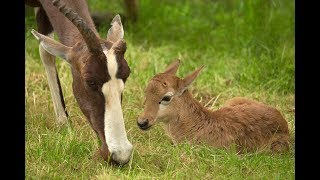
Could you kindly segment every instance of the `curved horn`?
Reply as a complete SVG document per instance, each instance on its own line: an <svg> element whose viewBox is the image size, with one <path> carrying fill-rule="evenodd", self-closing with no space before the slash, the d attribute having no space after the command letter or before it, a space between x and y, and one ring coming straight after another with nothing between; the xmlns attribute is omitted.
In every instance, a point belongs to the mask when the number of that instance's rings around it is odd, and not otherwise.
<svg viewBox="0 0 320 180"><path fill-rule="evenodd" d="M52 2L55 7L59 9L59 11L65 15L77 28L81 34L86 43L88 48L91 53L96 54L103 53L103 51L98 38L95 33L91 30L83 19L75 12L70 8L66 6L67 5L59 0L53 0Z"/></svg>

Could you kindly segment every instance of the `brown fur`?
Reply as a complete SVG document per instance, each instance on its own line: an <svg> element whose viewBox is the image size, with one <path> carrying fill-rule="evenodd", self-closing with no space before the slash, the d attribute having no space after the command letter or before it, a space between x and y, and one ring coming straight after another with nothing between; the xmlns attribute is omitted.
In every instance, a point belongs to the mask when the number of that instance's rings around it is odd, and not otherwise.
<svg viewBox="0 0 320 180"><path fill-rule="evenodd" d="M164 123L165 129L174 142L178 143L186 140L193 143L205 143L218 148L222 147L229 148L232 144L236 144L237 150L242 151L246 150L251 151L265 148L269 149L273 152L282 152L288 150L289 146L288 142L289 138L288 124L277 109L259 102L241 97L236 97L227 101L223 107L215 111L211 111L202 106L198 101L194 99L188 90L180 91L186 88L184 84L188 79L186 78L191 78L191 83L201 70L199 69L184 79L177 78L174 74L176 70L171 69L171 73L163 73L155 75L150 81L146 89L146 97L144 111L138 119L139 127L144 122L148 122L148 126L141 129L146 129L153 125L156 121L160 121ZM164 110L161 110L159 103L163 97L168 91L175 92L170 104L166 105Z"/></svg>
<svg viewBox="0 0 320 180"><path fill-rule="evenodd" d="M109 154L105 138L104 127L105 98L101 91L102 85L110 80L110 76L108 70L106 57L103 53L97 54L89 51L88 45L75 25L68 19L53 5L52 0L29 0L24 2L29 5L39 7L37 18L38 27L41 32L47 35L52 27L59 37L59 43L50 38L42 35L37 32L33 32L36 37L54 52L64 59L70 64L73 80L72 86L74 95L78 103L81 110L88 120L91 126L96 133L102 143L100 151L103 158L107 161ZM130 73L130 69L124 57L124 53L126 52L126 43L121 37L119 40L119 29L112 29L114 26L111 27L112 31L108 32L107 39L101 39L94 25L89 13L87 4L85 0L63 0L63 2L83 19L85 23L96 36L99 42L97 44L103 44L108 50L113 49L115 53L115 57L118 63L117 78L122 80L125 83ZM116 41L113 42L109 41L108 38ZM63 97L61 100L64 106ZM58 88L61 90L60 83Z"/></svg>

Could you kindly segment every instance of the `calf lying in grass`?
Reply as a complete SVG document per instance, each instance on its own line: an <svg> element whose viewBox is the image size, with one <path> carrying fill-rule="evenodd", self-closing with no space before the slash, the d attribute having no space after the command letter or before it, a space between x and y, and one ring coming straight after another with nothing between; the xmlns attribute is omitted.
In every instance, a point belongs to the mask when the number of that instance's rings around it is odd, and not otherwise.
<svg viewBox="0 0 320 180"><path fill-rule="evenodd" d="M288 124L277 109L259 102L241 97L234 98L227 101L223 107L215 111L209 111L193 98L187 88L195 79L203 67L199 68L183 79L178 78L175 75L180 63L179 60L169 65L165 72L156 75L150 80L145 92L146 97L145 101L144 112L139 116L137 124L143 130L147 130L157 121L163 122L165 129L174 142L177 143L186 140L193 143L205 143L218 148L222 147L229 148L234 143L238 151L252 151L267 148L267 151L276 152L281 152L289 150L289 139Z"/></svg>

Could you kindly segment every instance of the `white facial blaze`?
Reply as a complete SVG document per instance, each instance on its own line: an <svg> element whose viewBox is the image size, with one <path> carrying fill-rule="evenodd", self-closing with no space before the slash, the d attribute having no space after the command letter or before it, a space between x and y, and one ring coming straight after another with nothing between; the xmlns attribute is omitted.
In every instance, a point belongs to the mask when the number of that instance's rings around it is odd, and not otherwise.
<svg viewBox="0 0 320 180"><path fill-rule="evenodd" d="M111 79L102 86L102 91L104 95L105 99L105 104L104 125L104 129L106 141L109 150L112 155L112 159L120 163L125 163L130 160L132 149L132 144L128 141L126 132L125 127L121 105L121 94L124 89L124 84L122 80L116 78L116 75L118 67L114 53L112 49L108 51L104 49L104 52L107 58L107 63L109 74Z"/></svg>

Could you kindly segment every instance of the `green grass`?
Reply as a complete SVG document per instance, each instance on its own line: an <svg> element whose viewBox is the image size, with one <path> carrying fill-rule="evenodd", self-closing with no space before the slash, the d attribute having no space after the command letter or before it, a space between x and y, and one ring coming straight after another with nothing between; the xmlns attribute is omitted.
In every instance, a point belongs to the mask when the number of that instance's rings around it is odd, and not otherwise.
<svg viewBox="0 0 320 180"><path fill-rule="evenodd" d="M132 72L126 83L123 102L123 110L128 137L134 146L133 156L129 164L122 167L111 167L100 159L95 159L94 154L98 147L97 138L78 106L72 93L72 79L69 66L59 58L57 64L66 103L70 116L70 125L62 127L57 127L45 72L38 53L38 43L29 31L36 26L34 16L26 17L25 43L26 69L25 103L26 127L26 179L187 179L294 179L295 174L294 147L295 126L294 101L295 46L294 33L294 1L286 0L230 0L222 1L216 0L164 1L139 0L139 21L134 25L125 23L125 37L128 47L125 55ZM137 116L142 112L144 96L143 92L147 82L152 76L164 70L176 57L183 60L177 75L183 76L204 64L205 68L191 87L194 96L203 104L214 110L222 106L225 101L235 96L245 96L272 105L279 109L288 122L291 136L290 152L284 154L274 155L259 153L254 153L239 155L234 152L205 146L184 144L173 146L160 125L154 127L145 133L137 128L136 123ZM97 12L109 11L124 12L119 1L88 0L90 9ZM106 37L107 26L99 29L101 37ZM219 96L214 105L210 100Z"/></svg>

